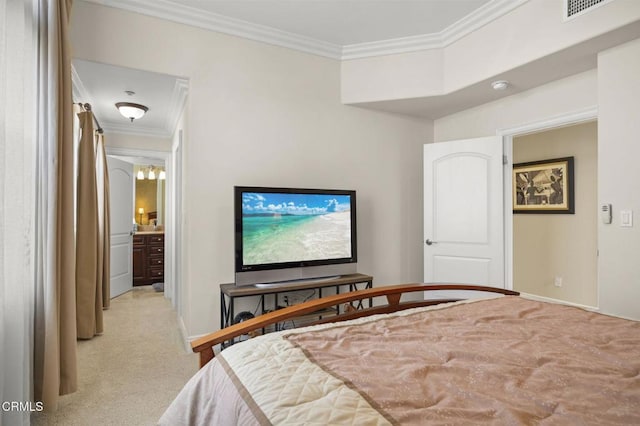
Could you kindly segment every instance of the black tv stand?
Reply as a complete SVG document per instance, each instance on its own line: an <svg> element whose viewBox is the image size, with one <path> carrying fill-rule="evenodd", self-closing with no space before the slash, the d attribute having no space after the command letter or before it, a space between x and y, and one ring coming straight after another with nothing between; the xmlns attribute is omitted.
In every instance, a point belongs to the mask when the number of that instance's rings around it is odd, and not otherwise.
<svg viewBox="0 0 640 426"><path fill-rule="evenodd" d="M278 308L278 294L310 289L317 290L318 297L322 297L323 288L335 288L335 293L348 292L365 289L372 287L373 276L356 273L333 277L327 277L319 279L306 279L298 281L288 281L284 284L276 282L274 286L260 287L255 285L247 286L237 286L233 283L220 284L220 305L221 311L220 324L222 329L232 325L235 313L235 298L260 296L261 310L258 315ZM336 306L332 314L340 314L341 306ZM361 303L354 306L358 309L365 308ZM324 315L320 313L314 316L320 317ZM369 300L369 308L373 301ZM363 285L360 289L357 285Z"/></svg>

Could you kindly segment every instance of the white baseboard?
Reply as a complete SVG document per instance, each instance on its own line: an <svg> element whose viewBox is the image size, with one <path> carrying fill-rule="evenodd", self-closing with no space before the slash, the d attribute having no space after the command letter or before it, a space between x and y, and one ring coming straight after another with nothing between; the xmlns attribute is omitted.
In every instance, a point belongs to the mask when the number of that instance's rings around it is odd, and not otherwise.
<svg viewBox="0 0 640 426"><path fill-rule="evenodd" d="M566 305L576 307L590 311L599 312L599 308L592 306L579 304L558 299L535 295L527 293L522 293L521 291L520 296L533 300L541 301L546 302Z"/></svg>
<svg viewBox="0 0 640 426"><path fill-rule="evenodd" d="M191 344L190 346L190 341L194 339L187 335L187 331L182 317L179 314L177 318L178 320L178 325L181 336L184 346L184 348L186 353L192 353Z"/></svg>

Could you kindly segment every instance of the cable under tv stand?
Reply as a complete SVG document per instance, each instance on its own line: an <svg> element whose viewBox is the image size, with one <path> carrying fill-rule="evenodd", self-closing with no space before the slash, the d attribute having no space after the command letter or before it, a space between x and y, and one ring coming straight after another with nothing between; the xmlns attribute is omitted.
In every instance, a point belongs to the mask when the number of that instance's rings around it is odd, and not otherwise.
<svg viewBox="0 0 640 426"><path fill-rule="evenodd" d="M224 328L232 325L235 314L235 303L237 298L256 296L260 298L259 305L261 309L256 315L266 312L270 309L278 309L278 294L312 289L317 291L317 297L323 297L323 289L334 288L336 294L372 288L373 276L357 273L346 275L288 281L272 286L259 286L255 285L245 286L237 286L233 283L220 284L220 302L221 306L220 327ZM337 306L333 315L341 313L341 306ZM369 308L373 302L369 300ZM356 307L363 308L361 305Z"/></svg>

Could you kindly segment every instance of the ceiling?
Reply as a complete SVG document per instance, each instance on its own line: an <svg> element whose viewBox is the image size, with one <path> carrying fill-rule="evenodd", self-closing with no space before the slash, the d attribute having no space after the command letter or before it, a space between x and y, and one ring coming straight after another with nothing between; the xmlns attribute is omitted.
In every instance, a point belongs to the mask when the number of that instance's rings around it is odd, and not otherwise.
<svg viewBox="0 0 640 426"><path fill-rule="evenodd" d="M156 137L171 137L183 106L187 93L188 81L179 77L99 63L74 58L72 62L73 68L74 101L91 103L93 111L103 129L108 132L128 133ZM120 114L115 105L118 102L130 102L142 104L150 108L142 118L132 122ZM126 91L133 91L131 96Z"/></svg>
<svg viewBox="0 0 640 426"><path fill-rule="evenodd" d="M489 2L489 0L299 0L218 0L214 1L198 0L171 0L172 3L283 31L342 46L354 44L367 43L419 35L438 33Z"/></svg>

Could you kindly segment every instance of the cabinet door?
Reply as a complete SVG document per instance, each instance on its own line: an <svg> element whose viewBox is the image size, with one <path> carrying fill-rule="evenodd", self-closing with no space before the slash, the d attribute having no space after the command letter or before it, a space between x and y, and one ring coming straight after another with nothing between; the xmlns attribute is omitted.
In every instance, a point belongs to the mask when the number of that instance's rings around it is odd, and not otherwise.
<svg viewBox="0 0 640 426"><path fill-rule="evenodd" d="M132 251L133 255L133 285L144 285L146 278L146 251L144 246L134 246Z"/></svg>

